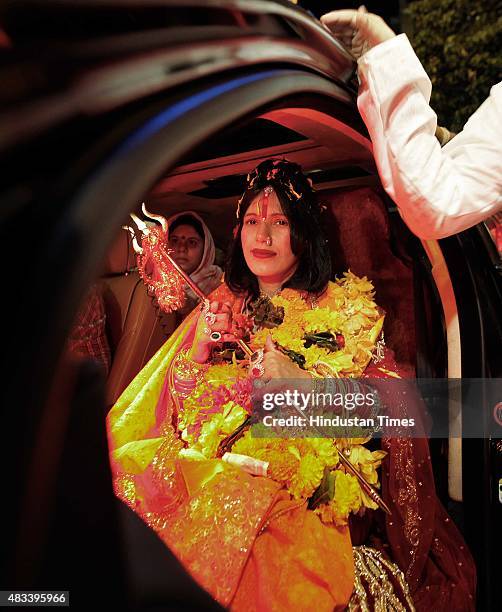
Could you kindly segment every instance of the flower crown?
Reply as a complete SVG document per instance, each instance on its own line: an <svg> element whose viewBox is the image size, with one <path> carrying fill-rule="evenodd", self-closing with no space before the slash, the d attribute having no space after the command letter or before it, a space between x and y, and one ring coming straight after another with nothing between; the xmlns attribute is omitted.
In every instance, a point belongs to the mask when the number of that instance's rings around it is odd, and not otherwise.
<svg viewBox="0 0 502 612"><path fill-rule="evenodd" d="M236 217L239 218L241 202L246 194L251 190L257 192L263 189L267 186L275 187L279 187L292 203L300 203L307 208L308 212L320 212L322 209L317 202L311 179L307 178L303 173L300 165L284 159L268 159L259 164L254 170L247 175L247 182L246 189L240 199L237 206Z"/></svg>

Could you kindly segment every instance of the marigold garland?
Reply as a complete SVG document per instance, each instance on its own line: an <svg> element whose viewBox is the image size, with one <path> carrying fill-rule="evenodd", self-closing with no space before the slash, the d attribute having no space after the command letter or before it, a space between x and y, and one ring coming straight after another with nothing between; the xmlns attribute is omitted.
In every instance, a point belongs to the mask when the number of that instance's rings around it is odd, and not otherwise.
<svg viewBox="0 0 502 612"><path fill-rule="evenodd" d="M369 362L382 328L384 317L382 312L374 301L374 287L366 277L360 278L348 271L344 276L328 286L327 295L330 304L335 304L335 309L324 307L309 310L305 301L295 290L287 289L271 299L272 303L284 309L284 319L281 325L273 329L263 329L257 332L252 341L253 348L263 347L268 335L283 348L297 352L305 357L305 369L313 370L319 362L328 366L334 376L344 376L357 377L361 375ZM305 334L325 332L343 336L344 346L334 353L315 344L306 349L304 340Z"/></svg>
<svg viewBox="0 0 502 612"><path fill-rule="evenodd" d="M276 328L259 330L252 339L252 347L263 347L268 334L284 349L297 352L305 357L305 368L313 371L318 363L325 364L337 376L359 377L370 360L382 327L384 315L373 300L374 292L372 283L365 277L359 278L349 271L327 289L327 299L335 308L320 307L310 310L308 304L297 291L286 289L272 299L273 304L284 309L284 321ZM341 439L313 438L284 439L280 438L254 438L248 430L232 447L232 452L252 457L269 463L268 476L283 485L295 499L311 499L327 483L328 498L323 492L322 502L313 509L323 521L340 525L346 524L350 513L364 512L364 508L376 509L376 505L361 488L356 478L346 472L339 462L338 452L342 452L373 486L379 487L377 470L386 453L382 451L371 451L364 446L368 438ZM210 366L190 396L184 401L178 424L183 439L195 457L216 458L219 444L242 424L251 412L251 398L252 382L247 376L247 369L237 363ZM306 334L327 332L344 337L340 350L332 351L314 344L306 348L304 339Z"/></svg>
<svg viewBox="0 0 502 612"><path fill-rule="evenodd" d="M196 387L189 397L185 399L182 411L178 418L178 428L181 432L181 437L192 449L197 451L207 458L215 457L220 442L242 424L251 411L251 398L252 382L247 376L247 371L237 364L211 365L206 372L205 377ZM235 380L233 384L229 385L229 380Z"/></svg>

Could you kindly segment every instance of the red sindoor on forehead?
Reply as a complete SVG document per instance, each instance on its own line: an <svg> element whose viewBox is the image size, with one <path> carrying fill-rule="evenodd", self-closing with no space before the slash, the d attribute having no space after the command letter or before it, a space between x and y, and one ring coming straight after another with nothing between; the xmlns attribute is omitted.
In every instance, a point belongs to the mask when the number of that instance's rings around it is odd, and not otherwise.
<svg viewBox="0 0 502 612"><path fill-rule="evenodd" d="M258 202L258 213L260 217L264 220L266 220L268 211L269 197L272 191L272 187L266 186L263 191L263 195Z"/></svg>

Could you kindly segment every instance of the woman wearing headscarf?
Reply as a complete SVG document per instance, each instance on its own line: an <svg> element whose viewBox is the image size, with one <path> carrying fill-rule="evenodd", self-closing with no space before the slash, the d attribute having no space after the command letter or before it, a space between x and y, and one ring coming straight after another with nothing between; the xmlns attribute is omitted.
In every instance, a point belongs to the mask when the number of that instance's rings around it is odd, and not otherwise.
<svg viewBox="0 0 502 612"><path fill-rule="evenodd" d="M168 219L169 237L169 247L172 251L173 258L178 264L190 277L206 296L220 285L223 273L220 267L215 264L215 246L213 238L209 229L200 216L195 211L189 211L176 214ZM185 304L177 311L184 317L196 306L199 300L190 288L186 287L185 291L186 299Z"/></svg>

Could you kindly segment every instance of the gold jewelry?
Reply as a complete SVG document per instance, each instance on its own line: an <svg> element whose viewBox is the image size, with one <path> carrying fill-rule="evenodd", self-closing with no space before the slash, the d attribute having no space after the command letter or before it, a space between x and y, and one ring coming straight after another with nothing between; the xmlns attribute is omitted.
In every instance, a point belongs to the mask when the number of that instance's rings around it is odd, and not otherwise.
<svg viewBox="0 0 502 612"><path fill-rule="evenodd" d="M384 359L385 355L385 341L384 334L383 330L382 330L380 339L376 342L375 348L375 352L373 356L373 362L376 364L380 362Z"/></svg>
<svg viewBox="0 0 502 612"><path fill-rule="evenodd" d="M216 321L216 314L211 312L208 312L204 317L205 322L210 326L214 325L214 324Z"/></svg>
<svg viewBox="0 0 502 612"><path fill-rule="evenodd" d="M339 378L338 373L328 364L323 361L317 361L313 366L313 372L320 378Z"/></svg>
<svg viewBox="0 0 502 612"><path fill-rule="evenodd" d="M271 246L272 242L272 239L269 235L266 240L266 244L267 246Z"/></svg>
<svg viewBox="0 0 502 612"><path fill-rule="evenodd" d="M201 305L201 315L204 319L206 325L203 329L203 333L208 337L211 333L210 325L213 325L216 319L216 315L210 312L210 303L208 299L205 299Z"/></svg>
<svg viewBox="0 0 502 612"><path fill-rule="evenodd" d="M274 297L278 296L281 292L282 290L282 286L281 286L272 293L272 295L269 295L264 292L261 290L260 289L259 297L261 298L265 298L269 300L270 300Z"/></svg>

